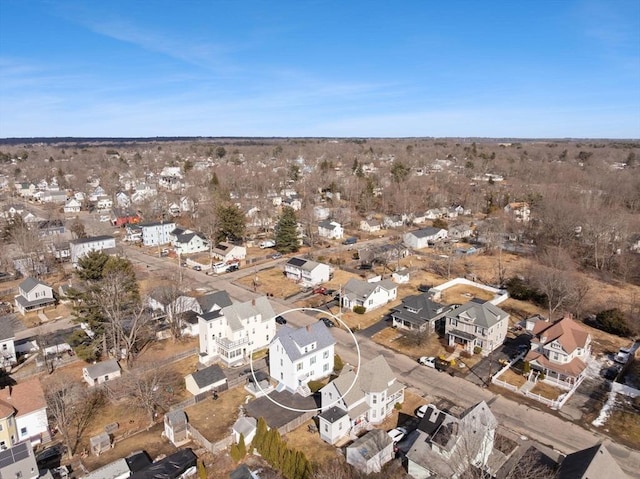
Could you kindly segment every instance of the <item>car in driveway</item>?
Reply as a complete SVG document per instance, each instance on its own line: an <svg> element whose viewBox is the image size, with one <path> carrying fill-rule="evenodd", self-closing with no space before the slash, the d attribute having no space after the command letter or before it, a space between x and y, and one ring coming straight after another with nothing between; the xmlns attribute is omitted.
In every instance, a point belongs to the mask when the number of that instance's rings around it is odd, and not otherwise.
<svg viewBox="0 0 640 479"><path fill-rule="evenodd" d="M317 288L313 289L313 294L322 294L322 295L326 294L327 289L324 287L315 287Z"/></svg>
<svg viewBox="0 0 640 479"><path fill-rule="evenodd" d="M231 272L238 271L239 269L239 265L236 263L229 265L226 271L227 272Z"/></svg>
<svg viewBox="0 0 640 479"><path fill-rule="evenodd" d="M335 326L334 322L330 319L326 317L322 317L318 320L321 321L329 328L333 327Z"/></svg>
<svg viewBox="0 0 640 479"><path fill-rule="evenodd" d="M287 321L283 316L279 315L277 316L276 316L275 320L277 324L283 325L287 324Z"/></svg>
<svg viewBox="0 0 640 479"><path fill-rule="evenodd" d="M428 292L431 288L431 286L427 284L420 284L417 289L420 292Z"/></svg>
<svg viewBox="0 0 640 479"><path fill-rule="evenodd" d="M418 362L422 365L433 368L437 367L436 366L436 358L434 357L428 357L424 356L419 358Z"/></svg>
<svg viewBox="0 0 640 479"><path fill-rule="evenodd" d="M627 348L620 348L616 355L614 357L614 361L617 363L622 364L626 364L629 360L631 356L631 349Z"/></svg>
<svg viewBox="0 0 640 479"><path fill-rule="evenodd" d="M202 267L199 265L195 265L194 267L193 265L193 270L198 271L202 271Z"/></svg>
<svg viewBox="0 0 640 479"><path fill-rule="evenodd" d="M388 431L389 438L390 436L395 444L399 442L405 437L407 433L407 429L403 427L398 427Z"/></svg>
<svg viewBox="0 0 640 479"><path fill-rule="evenodd" d="M426 404L417 408L415 412L416 417L422 419L425 415L428 409L431 408L434 410L438 410L437 409L433 404Z"/></svg>

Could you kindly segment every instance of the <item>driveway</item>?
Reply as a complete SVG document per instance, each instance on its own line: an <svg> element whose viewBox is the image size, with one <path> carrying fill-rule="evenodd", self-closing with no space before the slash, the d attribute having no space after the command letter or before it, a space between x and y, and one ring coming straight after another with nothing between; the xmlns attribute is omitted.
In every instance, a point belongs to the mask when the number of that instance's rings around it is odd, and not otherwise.
<svg viewBox="0 0 640 479"><path fill-rule="evenodd" d="M377 333L389 326L391 321L390 318L385 316L384 318L370 326L364 329L357 332L358 335L368 338L370 338Z"/></svg>

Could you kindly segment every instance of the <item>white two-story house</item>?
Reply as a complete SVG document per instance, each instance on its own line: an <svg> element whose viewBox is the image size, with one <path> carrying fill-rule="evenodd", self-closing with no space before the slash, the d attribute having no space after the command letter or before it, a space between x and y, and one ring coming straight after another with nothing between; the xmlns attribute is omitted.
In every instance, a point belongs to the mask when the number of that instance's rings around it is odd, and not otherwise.
<svg viewBox="0 0 640 479"><path fill-rule="evenodd" d="M270 303L265 296L247 302L234 304L219 309L215 309L198 316L200 355L200 362L207 365L216 360L220 360L228 366L246 362L253 352L267 347L274 337L276 332L275 313Z"/></svg>
<svg viewBox="0 0 640 479"><path fill-rule="evenodd" d="M369 282L354 278L351 278L344 286L341 296L342 306L352 310L355 306L363 306L368 311L378 308L397 298L397 284L389 280L384 280L377 282Z"/></svg>
<svg viewBox="0 0 640 479"><path fill-rule="evenodd" d="M318 233L320 237L330 239L342 239L344 234L343 226L339 223L334 221L325 220L318 223Z"/></svg>
<svg viewBox="0 0 640 479"><path fill-rule="evenodd" d="M171 221L160 221L156 222L139 223L140 228L142 233L142 242L144 246L152 246L165 245L170 243L170 235L173 230L175 230L176 226L175 222Z"/></svg>
<svg viewBox="0 0 640 479"><path fill-rule="evenodd" d="M208 240L200 233L187 229L179 228L175 228L170 234L171 245L178 254L187 254L208 251L210 247Z"/></svg>
<svg viewBox="0 0 640 479"><path fill-rule="evenodd" d="M368 429L370 426L380 424L393 411L395 404L403 402L405 385L397 381L385 358L381 355L361 365L358 372L352 369L343 370L340 376L321 389L321 406L322 412L319 416L319 423L320 435L323 440L334 445L339 439L349 434L356 436L358 432Z"/></svg>
<svg viewBox="0 0 640 479"><path fill-rule="evenodd" d="M85 238L79 238L69 242L71 259L72 265L77 265L78 261L88 253L92 251L103 251L108 254L113 253L116 247L116 241L114 236L106 235L100 235L102 236L97 236Z"/></svg>
<svg viewBox="0 0 640 479"><path fill-rule="evenodd" d="M295 257L288 260L284 266L284 271L287 278L295 281L302 286L314 286L329 281L331 273L331 268L326 264L304 259L299 257Z"/></svg>
<svg viewBox="0 0 640 479"><path fill-rule="evenodd" d="M19 312L24 315L28 312L39 310L55 305L55 301L52 288L41 281L32 277L28 277L18 285L18 294L15 298L14 303Z"/></svg>
<svg viewBox="0 0 640 479"><path fill-rule="evenodd" d="M562 386L571 387L583 377L591 352L591 335L568 314L561 319L552 323L544 320L533 321L527 319L527 329L533 336L531 342L531 348L524 360L529 362L532 370L545 375L545 380L557 383Z"/></svg>
<svg viewBox="0 0 640 479"><path fill-rule="evenodd" d="M296 329L283 325L269 347L269 368L271 377L277 381L284 387L290 391L309 392L304 389L309 381L326 377L332 373L334 368L334 352L335 340L322 320L308 326Z"/></svg>
<svg viewBox="0 0 640 479"><path fill-rule="evenodd" d="M23 441L29 441L33 445L49 442L51 438L48 426L47 411L47 405L42 387L37 377L22 381L12 386L0 390L0 449L5 449Z"/></svg>
<svg viewBox="0 0 640 479"><path fill-rule="evenodd" d="M461 345L468 353L474 353L475 347L480 347L482 355L487 355L501 345L506 337L509 323L509 314L493 304L478 299L474 299L448 312L445 316L445 335L450 346Z"/></svg>
<svg viewBox="0 0 640 479"><path fill-rule="evenodd" d="M447 238L448 234L447 230L440 228L428 227L406 233L403 237L403 243L408 247L418 249L426 248L433 244L446 238Z"/></svg>

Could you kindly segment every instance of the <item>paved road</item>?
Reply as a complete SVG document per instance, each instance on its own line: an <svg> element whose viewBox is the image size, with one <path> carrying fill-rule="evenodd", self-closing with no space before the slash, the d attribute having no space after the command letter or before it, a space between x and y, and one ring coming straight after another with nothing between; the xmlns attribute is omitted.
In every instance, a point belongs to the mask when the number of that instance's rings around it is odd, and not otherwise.
<svg viewBox="0 0 640 479"><path fill-rule="evenodd" d="M547 413L542 405L537 409L516 402L491 392L460 377L454 377L419 365L410 358L395 353L361 335L356 336L345 330L333 328L336 341L336 349L344 361L354 365L358 364L358 353L362 361L369 360L378 355L382 354L401 381L428 400L444 399L465 408L483 400L487 401L500 424L521 435L526 436L566 454L592 446L597 442L604 441L613 456L630 477L640 477L640 452L612 442L597 432L591 431ZM259 295L242 287L232 284L233 280L247 274L246 268L219 276L209 276L183 267L182 275L196 284L208 289L226 290L236 301L247 301ZM152 257L135 248L130 247L126 249L128 257L138 262L148 265L150 271L166 271L171 268L178 272L178 265L167 258ZM287 320L297 327L313 323L317 319L302 312L287 314ZM272 297L273 308L279 313L290 308L289 304ZM268 262L261 265L252 266L251 271L272 267L274 262Z"/></svg>

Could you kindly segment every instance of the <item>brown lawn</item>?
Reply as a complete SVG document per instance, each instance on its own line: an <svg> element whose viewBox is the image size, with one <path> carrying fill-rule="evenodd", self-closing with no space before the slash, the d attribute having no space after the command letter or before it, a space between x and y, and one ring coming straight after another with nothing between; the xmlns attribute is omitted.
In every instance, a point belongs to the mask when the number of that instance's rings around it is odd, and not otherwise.
<svg viewBox="0 0 640 479"><path fill-rule="evenodd" d="M230 430L234 423L239 418L239 408L245 401L248 394L243 388L239 387L220 393L218 399L208 398L193 406L186 408L185 412L191 425L193 425L208 441L215 442L221 440L230 435Z"/></svg>
<svg viewBox="0 0 640 479"><path fill-rule="evenodd" d="M558 388L552 385L539 381L531 390L532 393L537 394L544 397L548 399L555 400L559 396L565 392L565 391Z"/></svg>
<svg viewBox="0 0 640 479"><path fill-rule="evenodd" d="M238 280L237 283L241 284L250 289L255 289L255 291L266 295L270 294L279 298L285 298L294 294L300 291L301 287L293 281L286 278L283 271L277 267L273 268L265 269L254 274L250 274Z"/></svg>
<svg viewBox="0 0 640 479"><path fill-rule="evenodd" d="M311 463L322 464L334 459L344 459L344 456L340 455L338 449L322 440L318 432L310 432L308 428L311 424L315 425L313 419L309 419L299 427L285 435L284 439L291 448L298 450L304 453L306 457Z"/></svg>
<svg viewBox="0 0 640 479"><path fill-rule="evenodd" d="M443 291L442 296L442 302L449 304L463 304L468 302L475 297L483 300L489 300L496 296L492 293L479 288L467 285L456 285Z"/></svg>
<svg viewBox="0 0 640 479"><path fill-rule="evenodd" d="M388 327L375 334L372 338L375 342L393 350L413 358L417 360L420 356L439 356L447 353L437 334L430 335L422 344L417 345L406 339L404 333L401 329L396 329ZM467 359L462 359L466 363Z"/></svg>
<svg viewBox="0 0 640 479"><path fill-rule="evenodd" d="M519 373L510 369L506 370L498 379L508 383L515 386L519 388L526 383L526 378Z"/></svg>

